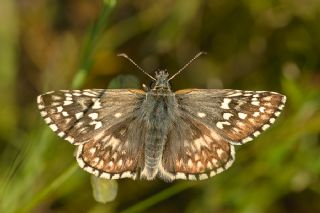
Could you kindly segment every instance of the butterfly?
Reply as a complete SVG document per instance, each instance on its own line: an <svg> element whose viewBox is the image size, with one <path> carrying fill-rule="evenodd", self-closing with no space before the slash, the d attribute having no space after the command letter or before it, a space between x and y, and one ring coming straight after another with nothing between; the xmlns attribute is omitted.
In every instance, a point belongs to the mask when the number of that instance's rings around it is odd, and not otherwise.
<svg viewBox="0 0 320 213"><path fill-rule="evenodd" d="M132 89L95 89L50 91L37 97L37 102L40 113L44 120L57 135L77 147L76 159L80 167L86 171L99 177L107 179L116 179L125 178L153 180L157 177L169 182L177 179L198 180L206 179L224 171L230 167L235 159L235 146L241 145L251 141L272 125L283 109L286 101L286 96L275 92L263 91L249 91L226 89L188 89L171 92L170 81L194 60L202 54L201 51L172 77L164 70L157 71L154 77L147 73L124 54L119 55L128 59L154 81L150 88L144 86L144 90Z"/></svg>

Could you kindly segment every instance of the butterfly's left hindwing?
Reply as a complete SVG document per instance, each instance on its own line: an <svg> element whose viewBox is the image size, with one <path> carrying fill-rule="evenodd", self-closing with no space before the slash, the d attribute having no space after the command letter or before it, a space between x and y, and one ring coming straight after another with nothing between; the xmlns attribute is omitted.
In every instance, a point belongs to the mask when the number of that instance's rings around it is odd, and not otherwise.
<svg viewBox="0 0 320 213"><path fill-rule="evenodd" d="M177 179L200 180L206 179L215 175L225 170L231 166L235 158L235 154L233 145L229 143L211 128L205 125L205 124L194 119L188 114L180 112L180 116L178 116L174 122L172 130L169 133L167 142L165 146L162 162L160 169L160 176L164 179L170 181Z"/></svg>

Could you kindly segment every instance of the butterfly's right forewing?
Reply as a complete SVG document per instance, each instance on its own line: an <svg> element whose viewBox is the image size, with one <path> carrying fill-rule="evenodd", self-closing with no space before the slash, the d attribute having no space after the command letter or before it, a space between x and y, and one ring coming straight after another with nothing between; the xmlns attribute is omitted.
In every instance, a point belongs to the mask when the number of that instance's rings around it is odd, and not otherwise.
<svg viewBox="0 0 320 213"><path fill-rule="evenodd" d="M128 177L132 178L136 178L136 174L139 168L143 166L143 145L146 132L142 130L136 131L145 124L137 118L137 111L145 97L145 93L140 90L129 90L125 89L111 90L66 90L50 92L38 97L38 106L42 115L53 131L57 132L59 136L78 146L77 159L80 166L87 171L99 177L110 179L124 178Z"/></svg>

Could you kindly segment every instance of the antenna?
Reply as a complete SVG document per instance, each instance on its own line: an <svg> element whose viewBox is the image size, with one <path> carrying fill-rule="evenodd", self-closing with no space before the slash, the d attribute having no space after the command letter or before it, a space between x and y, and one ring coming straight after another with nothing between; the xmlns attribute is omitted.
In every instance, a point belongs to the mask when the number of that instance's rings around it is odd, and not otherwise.
<svg viewBox="0 0 320 213"><path fill-rule="evenodd" d="M187 67L196 59L202 55L207 53L205 52L200 52L198 53L186 64L172 76L167 80L169 81L173 79L173 78L179 74Z"/></svg>
<svg viewBox="0 0 320 213"><path fill-rule="evenodd" d="M117 56L126 58L128 60L133 64L141 71L145 74L152 79L156 81L156 79L146 72L139 66L128 56L124 53L120 53L122 54L118 54Z"/></svg>

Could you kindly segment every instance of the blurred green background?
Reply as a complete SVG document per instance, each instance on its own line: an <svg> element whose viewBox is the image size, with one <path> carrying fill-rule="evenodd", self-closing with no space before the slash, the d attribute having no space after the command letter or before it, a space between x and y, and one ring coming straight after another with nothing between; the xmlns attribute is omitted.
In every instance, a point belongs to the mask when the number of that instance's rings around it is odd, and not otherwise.
<svg viewBox="0 0 320 213"><path fill-rule="evenodd" d="M320 0L231 0L227 1L215 0L210 1L188 0L164 1L68 0L2 0L0 8L0 155L0 212L89 212L93 213L108 212L223 212L320 212L320 52ZM120 180L116 182L105 182L107 190L102 190L101 185L94 190L98 197L103 195L110 196L117 195L113 201L105 204L95 201L92 187L99 183L78 167L73 154L75 148L52 133L40 117L36 104L36 96L50 90L77 88L138 87L142 83L148 84L149 79L125 60L115 55L124 51L150 73L159 68L165 68L173 74L200 50L208 53L193 64L173 81L174 90L186 88L227 88L249 90L270 90L285 94L288 98L285 110L274 126L253 142L237 148L237 160L229 170L208 180L195 182L181 181L166 183L159 180L150 182L144 181Z"/></svg>

